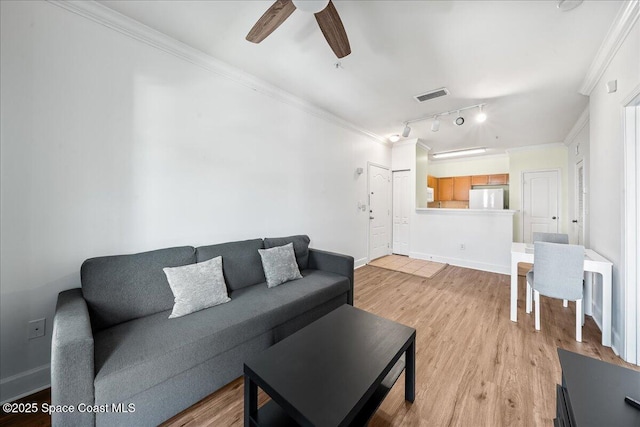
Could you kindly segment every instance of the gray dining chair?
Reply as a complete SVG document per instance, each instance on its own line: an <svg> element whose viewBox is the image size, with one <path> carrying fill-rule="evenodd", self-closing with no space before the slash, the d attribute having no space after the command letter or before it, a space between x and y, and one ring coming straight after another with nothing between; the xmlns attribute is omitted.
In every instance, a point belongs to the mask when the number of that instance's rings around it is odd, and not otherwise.
<svg viewBox="0 0 640 427"><path fill-rule="evenodd" d="M537 241L554 243L565 244L569 244L569 238L568 234L560 233L532 232L532 239L533 243L537 242ZM531 313L532 309L532 300L533 292L531 286L527 280L526 289L526 312L527 314ZM563 299L563 307L568 307L568 301Z"/></svg>
<svg viewBox="0 0 640 427"><path fill-rule="evenodd" d="M540 295L555 298L576 301L576 341L582 342L583 308L583 284L585 248L580 245L574 245L543 242L534 242L534 269L527 273L527 282L531 284L534 293L535 317L535 329L540 331Z"/></svg>

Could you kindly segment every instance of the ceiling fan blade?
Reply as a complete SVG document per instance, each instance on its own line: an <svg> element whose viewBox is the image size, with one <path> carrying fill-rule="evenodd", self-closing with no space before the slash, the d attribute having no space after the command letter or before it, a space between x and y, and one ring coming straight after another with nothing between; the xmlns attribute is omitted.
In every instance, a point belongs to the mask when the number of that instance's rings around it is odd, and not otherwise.
<svg viewBox="0 0 640 427"><path fill-rule="evenodd" d="M291 0L276 0L274 4L265 12L252 28L246 37L246 40L255 43L259 43L272 33L276 29L297 9Z"/></svg>
<svg viewBox="0 0 640 427"><path fill-rule="evenodd" d="M315 13L315 17L322 32L329 45L338 58L342 58L350 54L351 50L348 38L342 22L336 9L331 0L329 2L326 8L319 12Z"/></svg>

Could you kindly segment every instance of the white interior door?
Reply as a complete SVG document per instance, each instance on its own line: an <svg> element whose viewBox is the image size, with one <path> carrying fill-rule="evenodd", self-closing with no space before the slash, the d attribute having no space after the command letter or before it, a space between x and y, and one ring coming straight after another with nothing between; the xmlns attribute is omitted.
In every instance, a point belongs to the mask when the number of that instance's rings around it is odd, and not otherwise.
<svg viewBox="0 0 640 427"><path fill-rule="evenodd" d="M559 174L557 170L550 171L525 172L523 175L523 190L522 194L523 200L523 241L526 243L532 243L532 232L542 232L557 233L559 220L558 185Z"/></svg>
<svg viewBox="0 0 640 427"><path fill-rule="evenodd" d="M584 161L582 160L576 163L575 192L575 216L572 220L572 227L574 234L574 240L575 244L584 245L585 239L585 181Z"/></svg>
<svg viewBox="0 0 640 427"><path fill-rule="evenodd" d="M393 253L403 255L409 255L409 244L410 224L409 220L410 206L410 171L393 171L393 204L392 208L393 216Z"/></svg>
<svg viewBox="0 0 640 427"><path fill-rule="evenodd" d="M389 169L370 164L368 168L369 182L369 208L370 216L369 239L369 261L374 259L390 254L390 212L391 208L390 203L390 174Z"/></svg>

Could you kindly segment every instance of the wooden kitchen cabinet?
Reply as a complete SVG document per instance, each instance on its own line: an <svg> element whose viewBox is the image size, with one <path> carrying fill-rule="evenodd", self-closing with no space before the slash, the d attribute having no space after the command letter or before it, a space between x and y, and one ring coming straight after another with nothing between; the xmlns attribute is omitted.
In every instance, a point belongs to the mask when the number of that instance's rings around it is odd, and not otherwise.
<svg viewBox="0 0 640 427"><path fill-rule="evenodd" d="M509 180L509 175L507 174L496 174L492 175L488 175L488 185L504 185L508 184Z"/></svg>
<svg viewBox="0 0 640 427"><path fill-rule="evenodd" d="M438 182L438 178L428 175L427 178L427 186L434 189L434 201L440 201L438 192L439 190Z"/></svg>
<svg viewBox="0 0 640 427"><path fill-rule="evenodd" d="M488 183L488 175L474 175L476 176L471 176L471 185L487 185Z"/></svg>
<svg viewBox="0 0 640 427"><path fill-rule="evenodd" d="M453 200L454 184L454 178L448 177L450 178L439 178L437 186L438 186L438 192L437 201L449 201Z"/></svg>
<svg viewBox="0 0 640 427"><path fill-rule="evenodd" d="M460 201L469 201L469 191L471 187L471 176L460 176L458 177L453 177L453 200Z"/></svg>

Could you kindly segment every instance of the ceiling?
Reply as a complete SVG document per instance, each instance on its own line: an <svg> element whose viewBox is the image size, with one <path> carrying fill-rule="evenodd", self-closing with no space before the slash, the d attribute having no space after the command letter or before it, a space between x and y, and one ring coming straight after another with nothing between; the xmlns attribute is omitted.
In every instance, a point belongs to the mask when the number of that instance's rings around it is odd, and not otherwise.
<svg viewBox="0 0 640 427"><path fill-rule="evenodd" d="M341 61L341 67L334 66L338 61L321 34L313 15L297 10L272 34L260 44L247 43L245 36L272 1L138 1L104 0L102 4L276 86L383 138L402 132L403 122L480 103L486 103L487 122L480 124L473 120L476 110L462 112L467 122L462 126L453 125L454 116L442 117L439 132L430 131L431 120L413 123L410 138L419 138L437 152L485 145L491 154L515 147L562 142L588 103L588 98L577 92L623 1L588 1L571 11L563 12L556 8L556 1L349 1L333 0L345 26L353 52ZM441 87L449 88L450 95L423 103L414 100L412 96Z"/></svg>

